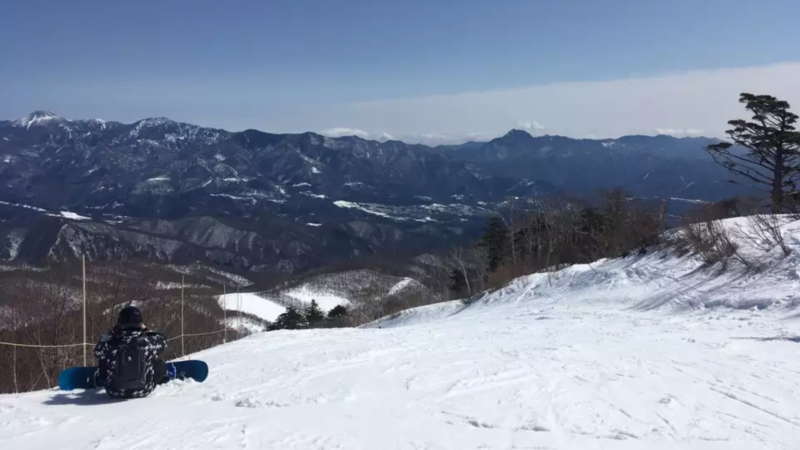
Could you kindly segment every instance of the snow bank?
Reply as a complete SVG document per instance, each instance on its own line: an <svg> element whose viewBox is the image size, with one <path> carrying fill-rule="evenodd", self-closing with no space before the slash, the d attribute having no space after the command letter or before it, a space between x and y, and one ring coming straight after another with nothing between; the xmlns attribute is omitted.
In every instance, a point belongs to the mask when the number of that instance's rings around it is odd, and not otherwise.
<svg viewBox="0 0 800 450"><path fill-rule="evenodd" d="M721 264L708 267L695 255L680 256L669 250L652 251L642 256L601 260L591 264L575 265L559 271L531 275L516 280L482 303L543 301L549 304L559 303L578 304L587 302L608 304L645 310L654 309L666 312L677 310L698 310L721 307L731 309L771 309L788 312L800 304L800 269L800 221L788 221L781 227L788 246L793 251L787 257L778 247L766 252L754 245L758 238L748 219L738 218L722 222L739 246L739 252L757 271L735 260L728 261L726 268Z"/></svg>
<svg viewBox="0 0 800 450"><path fill-rule="evenodd" d="M218 301L221 307L230 311L239 311L241 305L241 311L247 313L252 314L262 319L272 322L281 314L286 311L286 308L260 296L250 293L234 293L219 296Z"/></svg>

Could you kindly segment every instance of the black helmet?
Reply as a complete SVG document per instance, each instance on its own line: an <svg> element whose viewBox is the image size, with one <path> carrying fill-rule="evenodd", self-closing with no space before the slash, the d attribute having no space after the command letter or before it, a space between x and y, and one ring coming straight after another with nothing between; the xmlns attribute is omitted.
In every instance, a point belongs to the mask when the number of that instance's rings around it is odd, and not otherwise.
<svg viewBox="0 0 800 450"><path fill-rule="evenodd" d="M117 324L119 328L124 329L134 329L141 328L143 321L142 314L140 310L134 306L127 306L120 311L118 318Z"/></svg>

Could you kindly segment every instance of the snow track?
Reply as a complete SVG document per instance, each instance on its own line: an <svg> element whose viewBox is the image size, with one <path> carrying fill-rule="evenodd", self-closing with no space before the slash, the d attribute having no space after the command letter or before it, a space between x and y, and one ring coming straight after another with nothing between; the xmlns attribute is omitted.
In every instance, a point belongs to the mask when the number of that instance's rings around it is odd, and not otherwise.
<svg viewBox="0 0 800 450"><path fill-rule="evenodd" d="M119 402L109 400L101 393L64 393L53 391L0 397L0 442L4 448L114 449L135 448L432 449L522 448L775 449L797 448L800 424L800 362L796 357L800 344L787 340L758 340L753 338L785 335L785 322L745 314L721 317L711 314L684 316L584 308L505 304L465 311L438 322L388 329L356 329L265 333L195 355L212 366L207 383L179 382L158 388L148 399Z"/></svg>

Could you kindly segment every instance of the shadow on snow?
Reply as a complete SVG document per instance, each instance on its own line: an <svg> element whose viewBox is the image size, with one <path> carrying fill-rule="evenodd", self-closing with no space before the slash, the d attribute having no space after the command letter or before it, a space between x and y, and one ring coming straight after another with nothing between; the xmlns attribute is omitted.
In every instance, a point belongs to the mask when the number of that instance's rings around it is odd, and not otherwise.
<svg viewBox="0 0 800 450"><path fill-rule="evenodd" d="M120 403L126 401L125 399L115 399L108 396L103 389L97 390L88 390L72 392L67 392L57 391L54 395L43 402L46 405L75 405L84 406L108 404Z"/></svg>

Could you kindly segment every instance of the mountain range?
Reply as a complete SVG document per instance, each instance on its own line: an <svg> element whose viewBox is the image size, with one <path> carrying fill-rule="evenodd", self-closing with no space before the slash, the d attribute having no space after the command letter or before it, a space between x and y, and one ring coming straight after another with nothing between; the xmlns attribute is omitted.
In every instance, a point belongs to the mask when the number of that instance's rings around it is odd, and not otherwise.
<svg viewBox="0 0 800 450"><path fill-rule="evenodd" d="M560 194L586 197L603 188L621 187L635 197L683 199L690 202L719 200L740 193L740 188L724 182L730 176L702 150L716 139L637 136L598 140L532 135L516 129L495 140L434 148L395 141L377 142L354 137L329 138L315 133L273 134L251 129L239 132L203 127L162 118L148 118L129 124L96 119L69 120L47 111L37 111L20 119L0 122L0 259L37 263L47 260L68 260L84 254L93 259L139 258L168 262L197 261L255 271L295 271L365 254L383 254L402 257L445 248L453 242L476 236L486 216L513 199L525 201Z"/></svg>

